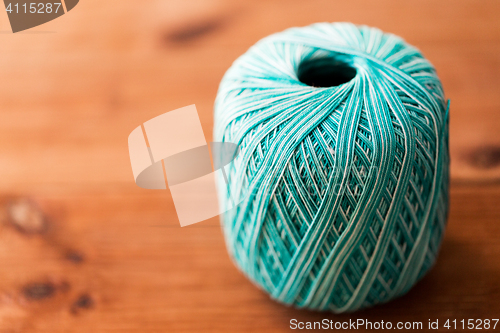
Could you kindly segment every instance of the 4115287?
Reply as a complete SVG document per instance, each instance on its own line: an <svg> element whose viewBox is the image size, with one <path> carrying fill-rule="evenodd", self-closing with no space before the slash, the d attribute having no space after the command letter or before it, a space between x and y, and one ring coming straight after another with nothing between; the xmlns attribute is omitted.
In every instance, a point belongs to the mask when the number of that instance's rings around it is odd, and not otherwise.
<svg viewBox="0 0 500 333"><path fill-rule="evenodd" d="M13 6L10 2L6 8L6 10L9 14L14 13L20 13L29 14L27 13L36 14L46 14L57 13L62 10L62 5L59 1L59 3L26 3L22 4L16 3Z"/></svg>

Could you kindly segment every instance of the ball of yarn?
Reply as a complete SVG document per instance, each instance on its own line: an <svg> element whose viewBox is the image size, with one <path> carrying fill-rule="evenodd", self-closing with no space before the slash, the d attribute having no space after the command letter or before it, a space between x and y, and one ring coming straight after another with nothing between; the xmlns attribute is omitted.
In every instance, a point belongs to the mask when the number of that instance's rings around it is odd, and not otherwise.
<svg viewBox="0 0 500 333"><path fill-rule="evenodd" d="M392 299L405 293L424 275L435 262L446 224L448 201L448 109L440 81L433 67L418 50L396 36L373 28L345 23L319 23L306 27L289 29L262 39L233 63L221 82L215 104L214 140L239 144L240 152L227 171L227 180L218 178L222 207L240 203L221 218L227 248L237 266L254 282L279 302L305 308L338 312L353 311Z"/></svg>

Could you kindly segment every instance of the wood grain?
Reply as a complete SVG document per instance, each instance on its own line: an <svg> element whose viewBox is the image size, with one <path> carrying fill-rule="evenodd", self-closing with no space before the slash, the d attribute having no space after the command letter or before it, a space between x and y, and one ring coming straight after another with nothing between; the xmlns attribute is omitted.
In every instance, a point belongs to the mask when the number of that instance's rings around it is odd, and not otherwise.
<svg viewBox="0 0 500 333"><path fill-rule="evenodd" d="M326 318L336 321L362 318L374 321L418 321L478 318L498 318L500 314L500 117L500 2L492 0L399 1L395 0L311 1L191 1L153 0L142 2L127 0L102 1L86 0L57 20L20 34L1 33L0 79L0 264L0 332L286 332L291 318L309 322ZM133 128L158 114L196 103L207 139L212 135L212 107L219 81L230 64L260 38L292 26L301 26L320 21L350 21L374 26L402 36L420 49L435 64L451 104L451 131L452 181L449 226L438 262L429 275L405 296L386 305L355 314L338 316L292 309L271 301L235 268L228 257L217 219L180 229L169 192L142 190L133 184L126 139ZM28 203L32 220L19 223L9 217L9 206L21 202ZM0 15L0 31L9 31L6 13Z"/></svg>

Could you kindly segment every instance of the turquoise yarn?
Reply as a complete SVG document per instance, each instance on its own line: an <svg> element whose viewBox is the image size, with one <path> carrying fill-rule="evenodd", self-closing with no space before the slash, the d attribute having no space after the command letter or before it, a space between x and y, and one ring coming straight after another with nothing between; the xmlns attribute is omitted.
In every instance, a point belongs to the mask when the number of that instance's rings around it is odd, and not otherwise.
<svg viewBox="0 0 500 333"><path fill-rule="evenodd" d="M236 264L251 280L280 302L304 308L342 312L353 311L387 301L404 294L428 271L435 261L446 224L448 205L449 156L448 151L448 110L441 84L432 65L414 48L395 35L383 33L378 29L346 23L319 23L307 27L290 29L264 38L233 63L221 82L215 104L214 141L237 143L241 151L227 171L228 184L220 177L218 181L221 205L229 208L232 202L241 203L222 217L222 225L228 250ZM320 82L319 87L302 83L307 80ZM333 86L321 87L325 80Z"/></svg>

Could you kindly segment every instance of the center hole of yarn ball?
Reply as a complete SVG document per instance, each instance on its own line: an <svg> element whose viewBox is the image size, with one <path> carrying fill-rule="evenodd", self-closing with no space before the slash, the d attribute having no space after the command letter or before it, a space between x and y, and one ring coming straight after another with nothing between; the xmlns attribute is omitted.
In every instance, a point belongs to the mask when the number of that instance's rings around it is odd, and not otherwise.
<svg viewBox="0 0 500 333"><path fill-rule="evenodd" d="M299 65L298 74L299 81L310 86L317 87L331 87L340 85L348 82L356 76L356 69L354 68L346 62L332 57L326 57L322 58L318 58L306 60Z"/></svg>

